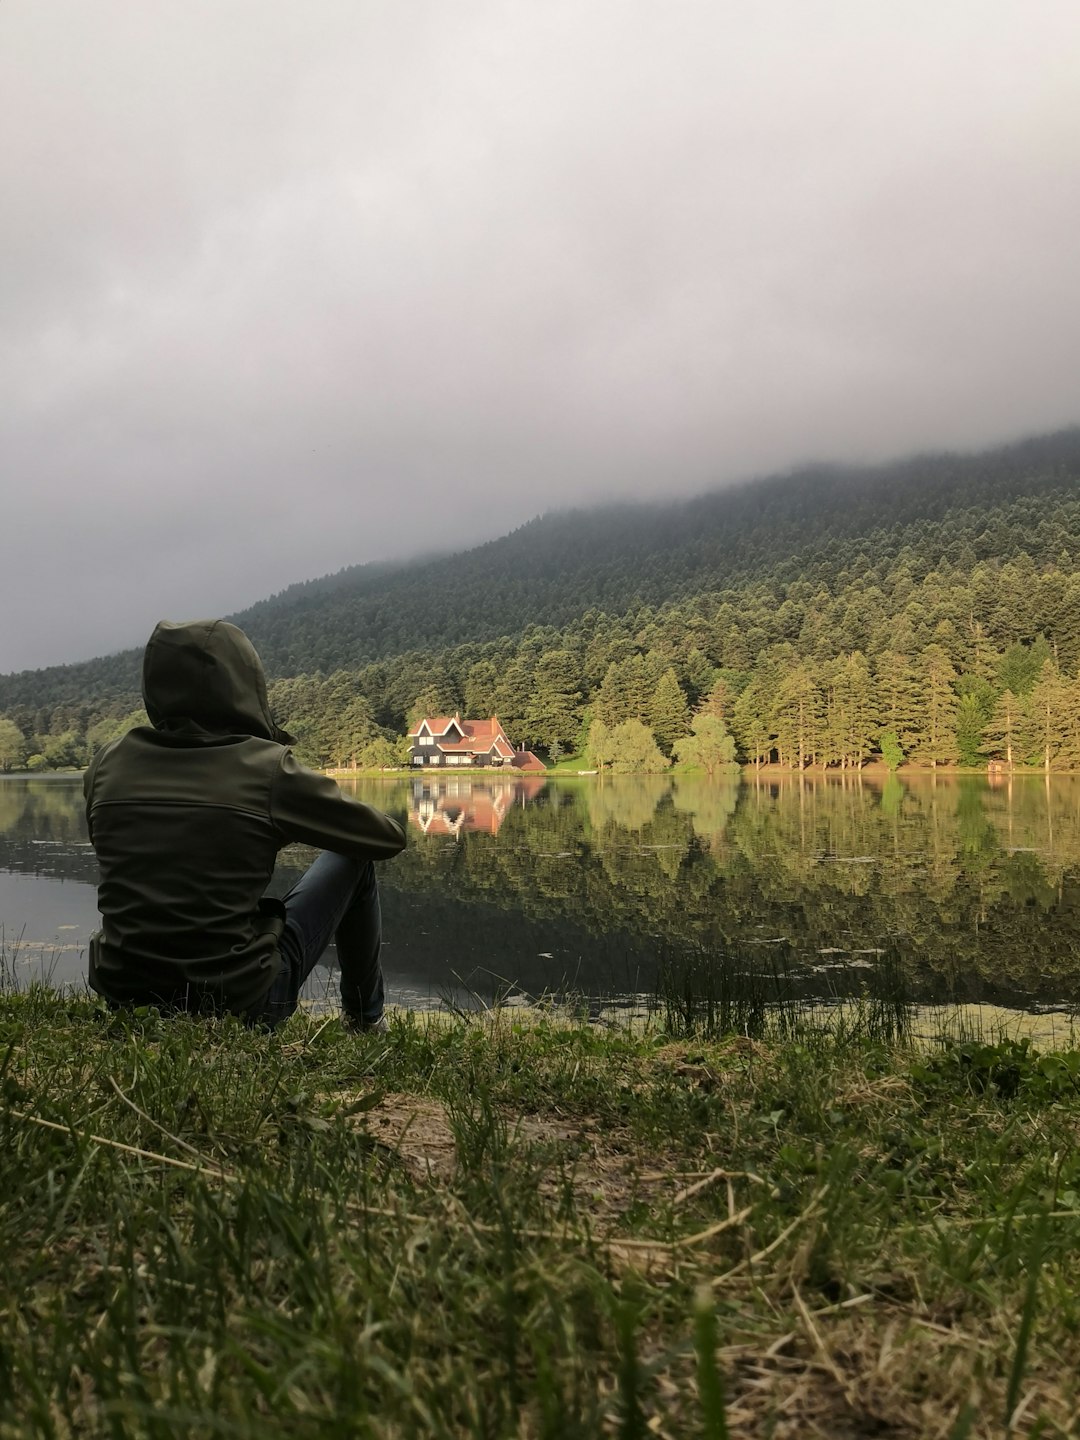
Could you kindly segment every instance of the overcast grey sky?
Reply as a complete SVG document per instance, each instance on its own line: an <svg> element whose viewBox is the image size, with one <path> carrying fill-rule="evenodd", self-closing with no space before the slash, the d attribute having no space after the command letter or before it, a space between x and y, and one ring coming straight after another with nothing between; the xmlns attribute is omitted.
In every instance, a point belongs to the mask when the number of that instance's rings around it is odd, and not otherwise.
<svg viewBox="0 0 1080 1440"><path fill-rule="evenodd" d="M619 496L682 495L812 458L871 459L939 447L969 447L1080 421L1080 3L1068 0L398 0L5 0L0 6L0 464L2 468L0 671L86 657L142 641L156 619L224 613L343 565L487 539L555 506Z"/></svg>

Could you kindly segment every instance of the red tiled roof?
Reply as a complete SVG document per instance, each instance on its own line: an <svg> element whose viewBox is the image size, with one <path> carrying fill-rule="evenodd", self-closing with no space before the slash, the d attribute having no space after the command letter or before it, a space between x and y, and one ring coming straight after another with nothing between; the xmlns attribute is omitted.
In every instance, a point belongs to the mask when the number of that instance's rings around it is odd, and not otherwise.
<svg viewBox="0 0 1080 1440"><path fill-rule="evenodd" d="M419 734L420 729L426 725L433 735L439 735L444 734L451 724L460 725L464 730L465 726L457 715L449 717L444 716L438 717L424 717L418 722L414 729L408 732L408 738L412 738Z"/></svg>
<svg viewBox="0 0 1080 1440"><path fill-rule="evenodd" d="M491 717L490 719L480 720L466 720L461 722L465 734L479 743L490 742L501 736L505 739L505 733L502 726L497 717Z"/></svg>
<svg viewBox="0 0 1080 1440"><path fill-rule="evenodd" d="M514 752L497 717L484 720L464 720L454 717L424 717L410 733L408 738L415 738L425 723L435 737L442 736L452 723L458 725L463 733L463 739L437 740L435 748L445 751L486 753L494 747L497 753L504 758L510 758Z"/></svg>
<svg viewBox="0 0 1080 1440"><path fill-rule="evenodd" d="M513 762L513 768L528 771L545 771L546 767L533 752L529 751L516 752Z"/></svg>

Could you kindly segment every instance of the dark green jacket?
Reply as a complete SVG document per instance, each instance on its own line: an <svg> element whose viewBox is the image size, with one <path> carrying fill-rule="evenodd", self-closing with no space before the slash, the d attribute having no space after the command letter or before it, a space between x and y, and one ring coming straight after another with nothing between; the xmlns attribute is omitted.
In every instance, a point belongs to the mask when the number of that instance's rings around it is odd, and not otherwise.
<svg viewBox="0 0 1080 1440"><path fill-rule="evenodd" d="M91 945L90 984L116 1003L209 1004L241 1012L259 1004L276 978L283 906L262 900L280 847L294 841L362 859L386 859L402 850L406 837L397 822L373 808L347 799L332 780L298 764L288 746L292 738L276 726L268 709L265 679L259 657L243 632L224 621L158 624L144 653L143 696L151 726L135 729L97 753L84 780L88 826L100 867L99 905L104 927Z"/></svg>

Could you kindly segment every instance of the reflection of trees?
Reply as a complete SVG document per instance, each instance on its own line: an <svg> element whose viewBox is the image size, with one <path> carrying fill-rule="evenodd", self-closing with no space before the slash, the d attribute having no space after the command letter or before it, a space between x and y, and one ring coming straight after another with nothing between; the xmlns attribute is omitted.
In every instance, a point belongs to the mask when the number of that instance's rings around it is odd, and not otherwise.
<svg viewBox="0 0 1080 1440"><path fill-rule="evenodd" d="M739 780L737 774L721 776L714 781L704 780L699 777L680 775L674 778L673 802L675 810L689 815L695 833L718 862L726 856L728 826L736 808L740 790Z"/></svg>
<svg viewBox="0 0 1080 1440"><path fill-rule="evenodd" d="M81 778L29 779L18 777L0 781L0 867L21 873L44 874L96 882L96 860L88 846L84 815Z"/></svg>
<svg viewBox="0 0 1080 1440"><path fill-rule="evenodd" d="M0 783L0 836L15 830L26 808L27 794L25 782L6 780Z"/></svg>
<svg viewBox="0 0 1080 1440"><path fill-rule="evenodd" d="M566 783L552 778L536 802L509 812L498 838L468 834L455 844L416 840L383 871L386 884L401 890L460 899L485 898L511 912L552 921L564 917L596 937L621 937L628 957L667 942L735 947L787 935L796 954L816 962L821 949L873 950L892 936L920 993L947 995L953 985L999 985L1059 995L1075 985L1073 957L1080 943L1080 781L1054 779L1048 793L1040 776L992 788L977 778L906 776L750 776L738 787L696 776L617 777ZM360 780L356 797L403 816L407 805L407 783Z"/></svg>
<svg viewBox="0 0 1080 1440"><path fill-rule="evenodd" d="M609 825L637 833L649 824L662 798L670 793L671 785L667 777L652 775L631 776L607 777L586 789L586 794L589 822L594 833L601 834Z"/></svg>
<svg viewBox="0 0 1080 1440"><path fill-rule="evenodd" d="M1080 997L1075 957L1080 953L1080 780L1020 776L992 788L974 777L906 777L889 778L769 777L735 786L699 776L605 778L603 782L549 780L534 800L508 809L499 834L463 833L457 842L412 835L404 853L381 869L381 880L408 905L450 927L461 902L484 901L506 914L506 960L524 920L538 920L634 959L655 954L660 945L703 944L739 948L785 935L795 955L818 964L820 950L871 950L892 938L919 993L947 996L955 984ZM0 866L92 880L95 862L85 843L79 782L0 781ZM359 779L347 788L359 798L404 820L411 795L408 779ZM448 952L469 938L447 935Z"/></svg>

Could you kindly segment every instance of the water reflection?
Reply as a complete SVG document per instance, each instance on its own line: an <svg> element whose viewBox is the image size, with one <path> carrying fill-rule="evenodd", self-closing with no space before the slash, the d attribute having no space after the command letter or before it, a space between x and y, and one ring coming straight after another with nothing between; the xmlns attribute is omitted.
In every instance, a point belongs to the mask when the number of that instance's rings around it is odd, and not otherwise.
<svg viewBox="0 0 1080 1440"><path fill-rule="evenodd" d="M456 775L448 779L413 779L410 784L411 793L408 817L410 825L426 836L458 837L463 833L475 831L497 835L509 811L516 805L522 807L536 799L547 782L543 777L497 778L490 781L467 779Z"/></svg>
<svg viewBox="0 0 1080 1440"><path fill-rule="evenodd" d="M750 954L767 941L799 968L809 993L857 991L868 955L886 949L899 958L913 993L923 998L1070 1001L1080 998L1080 779L1035 776L797 775L750 773L705 779L689 776L591 778L406 776L352 783L352 793L409 823L410 846L382 870L391 981L409 995L428 996L459 985L516 984L532 992L571 981L588 992L649 987L660 955L695 946L719 955ZM76 951L94 922L94 860L85 838L78 780L0 779L0 925ZM275 884L285 889L310 855L286 851Z"/></svg>

